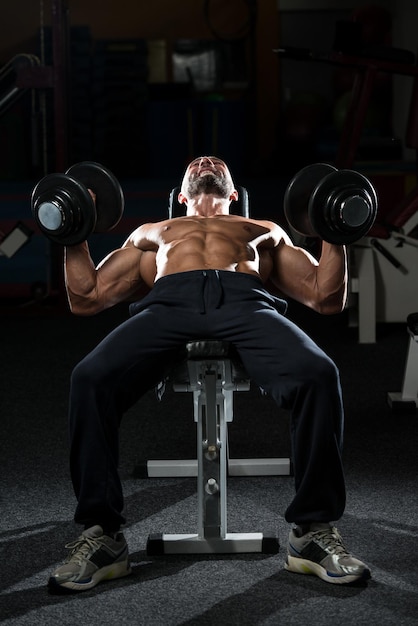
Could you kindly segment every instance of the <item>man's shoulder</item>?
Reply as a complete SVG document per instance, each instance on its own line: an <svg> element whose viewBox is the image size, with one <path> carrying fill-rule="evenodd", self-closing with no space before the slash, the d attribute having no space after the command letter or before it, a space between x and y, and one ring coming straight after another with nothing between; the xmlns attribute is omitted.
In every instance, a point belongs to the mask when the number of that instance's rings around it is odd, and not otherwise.
<svg viewBox="0 0 418 626"><path fill-rule="evenodd" d="M255 224L261 225L266 228L270 230L277 230L277 229L281 231L283 230L281 226L271 220L267 219L243 218L244 219Z"/></svg>

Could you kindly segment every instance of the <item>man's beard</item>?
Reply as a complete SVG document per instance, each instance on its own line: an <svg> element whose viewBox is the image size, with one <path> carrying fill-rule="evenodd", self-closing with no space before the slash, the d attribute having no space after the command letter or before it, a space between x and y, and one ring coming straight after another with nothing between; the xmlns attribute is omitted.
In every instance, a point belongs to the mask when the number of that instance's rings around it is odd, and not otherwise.
<svg viewBox="0 0 418 626"><path fill-rule="evenodd" d="M230 182L227 179L208 173L201 176L197 176L189 181L187 191L190 198L196 197L201 194L213 194L222 198L229 198L232 191Z"/></svg>

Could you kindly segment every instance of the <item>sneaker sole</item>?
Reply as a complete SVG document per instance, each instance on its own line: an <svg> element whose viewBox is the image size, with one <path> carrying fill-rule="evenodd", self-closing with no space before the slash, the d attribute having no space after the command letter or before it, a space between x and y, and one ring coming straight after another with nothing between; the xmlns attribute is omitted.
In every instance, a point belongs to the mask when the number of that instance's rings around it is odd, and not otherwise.
<svg viewBox="0 0 418 626"><path fill-rule="evenodd" d="M133 572L128 561L121 561L102 568L93 574L93 575L89 581L82 583L75 581L70 581L59 583L52 575L48 582L48 587L51 593L64 593L79 592L91 589L103 580L112 580L128 576Z"/></svg>
<svg viewBox="0 0 418 626"><path fill-rule="evenodd" d="M371 576L370 571L366 568L358 575L335 575L331 574L319 564L311 561L288 555L285 564L285 569L290 572L308 575L315 575L325 581L332 584L349 584L355 582L368 580Z"/></svg>

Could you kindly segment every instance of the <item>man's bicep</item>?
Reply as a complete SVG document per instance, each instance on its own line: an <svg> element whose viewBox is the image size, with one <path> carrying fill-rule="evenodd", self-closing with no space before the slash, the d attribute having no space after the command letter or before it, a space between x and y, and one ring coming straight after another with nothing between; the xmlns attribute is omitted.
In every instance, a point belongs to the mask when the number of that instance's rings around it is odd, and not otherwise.
<svg viewBox="0 0 418 626"><path fill-rule="evenodd" d="M129 245L115 250L105 257L96 267L97 272L102 275L106 275L110 278L113 276L117 278L133 273L140 273L140 263L143 252L132 245Z"/></svg>
<svg viewBox="0 0 418 626"><path fill-rule="evenodd" d="M315 274L318 263L316 259L306 251L299 247L290 245L283 240L274 250L272 254L273 264L271 279L277 288L278 288L285 294L304 303L305 297L306 285L311 283L312 277Z"/></svg>
<svg viewBox="0 0 418 626"><path fill-rule="evenodd" d="M109 254L96 268L98 293L100 299L105 298L108 307L110 301L115 303L129 297L138 284L142 282L140 267L142 252L133 246L123 248L119 249Z"/></svg>

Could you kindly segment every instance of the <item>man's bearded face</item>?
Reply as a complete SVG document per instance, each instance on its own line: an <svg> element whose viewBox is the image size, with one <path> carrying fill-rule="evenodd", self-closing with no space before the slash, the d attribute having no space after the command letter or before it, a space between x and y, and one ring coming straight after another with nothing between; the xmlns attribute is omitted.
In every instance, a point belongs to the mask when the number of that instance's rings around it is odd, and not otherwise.
<svg viewBox="0 0 418 626"><path fill-rule="evenodd" d="M214 173L209 173L209 172L202 175L196 175L190 178L188 183L187 192L188 196L192 198L201 194L213 194L222 198L228 198L232 192L232 186L230 181L225 178Z"/></svg>

